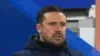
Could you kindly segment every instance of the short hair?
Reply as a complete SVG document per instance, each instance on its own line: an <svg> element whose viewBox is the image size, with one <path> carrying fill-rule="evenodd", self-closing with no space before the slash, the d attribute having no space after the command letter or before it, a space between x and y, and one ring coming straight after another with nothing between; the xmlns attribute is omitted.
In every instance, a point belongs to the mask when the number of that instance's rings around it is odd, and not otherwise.
<svg viewBox="0 0 100 56"><path fill-rule="evenodd" d="M44 19L44 14L48 12L62 12L63 14L63 11L60 7L56 6L48 6L44 7L41 9L40 10L37 14L36 19L38 24L39 22L41 25Z"/></svg>

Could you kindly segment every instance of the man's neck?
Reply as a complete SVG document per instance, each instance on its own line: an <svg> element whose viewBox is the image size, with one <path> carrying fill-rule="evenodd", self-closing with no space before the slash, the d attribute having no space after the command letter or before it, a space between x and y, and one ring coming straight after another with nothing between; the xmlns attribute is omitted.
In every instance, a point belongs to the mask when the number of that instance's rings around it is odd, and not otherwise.
<svg viewBox="0 0 100 56"><path fill-rule="evenodd" d="M38 38L37 42L40 46L44 48L48 48L56 51L58 50L62 50L66 49L66 43L61 44L60 46L56 46L53 44L48 43L43 41L40 37L39 35Z"/></svg>

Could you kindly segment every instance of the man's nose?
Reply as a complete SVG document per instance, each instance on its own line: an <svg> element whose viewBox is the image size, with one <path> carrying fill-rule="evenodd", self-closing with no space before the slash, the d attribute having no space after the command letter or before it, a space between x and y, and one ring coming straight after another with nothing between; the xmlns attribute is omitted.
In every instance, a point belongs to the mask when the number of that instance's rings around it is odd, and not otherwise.
<svg viewBox="0 0 100 56"><path fill-rule="evenodd" d="M56 27L56 31L61 31L61 29L62 29L60 25L57 25Z"/></svg>

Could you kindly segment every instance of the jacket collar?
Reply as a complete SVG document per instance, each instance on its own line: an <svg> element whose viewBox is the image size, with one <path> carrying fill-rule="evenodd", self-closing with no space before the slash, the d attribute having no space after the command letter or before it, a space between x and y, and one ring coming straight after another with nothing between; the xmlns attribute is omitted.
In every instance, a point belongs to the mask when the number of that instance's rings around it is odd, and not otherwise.
<svg viewBox="0 0 100 56"><path fill-rule="evenodd" d="M49 44L43 42L39 40L39 35L32 35L28 42L27 43L25 47L25 49L37 50L41 50L52 51L63 51L67 50L67 46L66 43L59 47L55 47Z"/></svg>

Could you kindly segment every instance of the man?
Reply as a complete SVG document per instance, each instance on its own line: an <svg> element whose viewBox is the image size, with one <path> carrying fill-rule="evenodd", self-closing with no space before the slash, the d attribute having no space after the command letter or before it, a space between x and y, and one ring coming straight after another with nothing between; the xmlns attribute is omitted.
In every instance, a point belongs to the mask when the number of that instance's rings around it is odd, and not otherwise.
<svg viewBox="0 0 100 56"><path fill-rule="evenodd" d="M32 35L30 39L26 45L24 49L24 50L21 51L14 54L14 56L82 56L82 55L81 53L77 51L73 51L69 49L65 39L66 35L65 37L66 31L66 17L63 12L59 7L53 6L48 6L43 8L38 12L37 17L37 22L36 27L39 34L37 35Z"/></svg>

